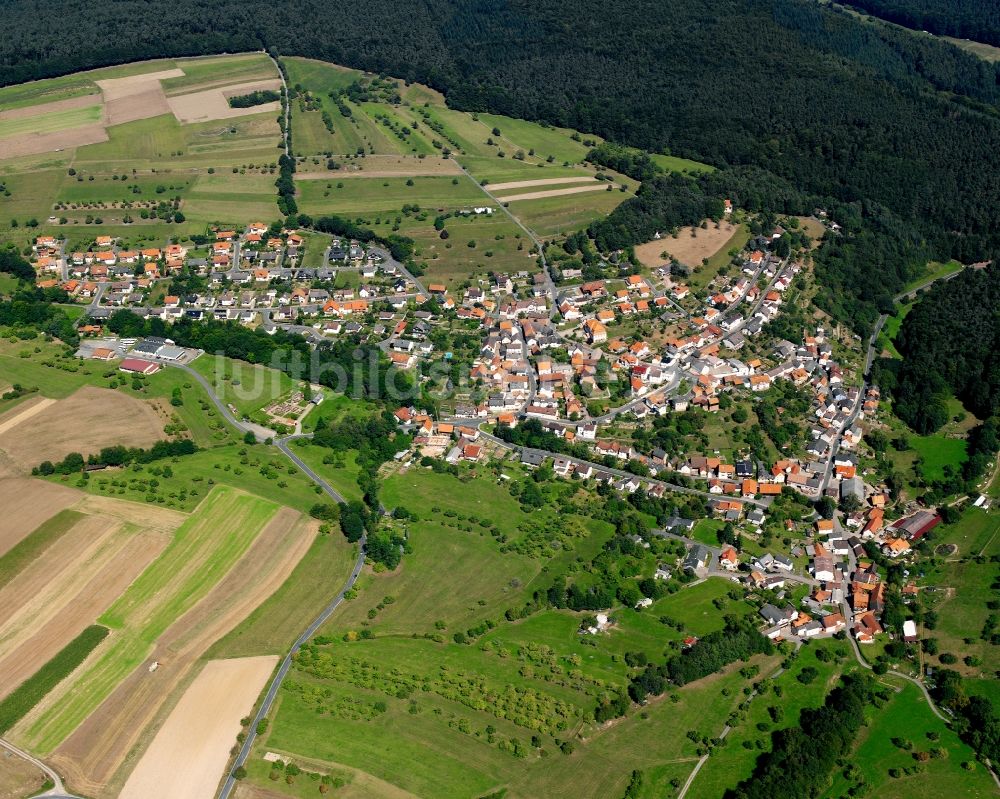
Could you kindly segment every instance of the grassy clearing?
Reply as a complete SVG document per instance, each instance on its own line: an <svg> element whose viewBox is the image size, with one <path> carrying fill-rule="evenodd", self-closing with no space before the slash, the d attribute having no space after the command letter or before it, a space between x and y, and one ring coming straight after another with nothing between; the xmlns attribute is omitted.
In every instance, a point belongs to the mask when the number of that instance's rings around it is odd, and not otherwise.
<svg viewBox="0 0 1000 799"><path fill-rule="evenodd" d="M717 734L741 694L738 689L746 681L731 669L680 689L677 703L662 698L610 726L598 728L588 720L593 698L583 688L587 678L545 679L551 668L558 672L569 663L564 653L522 649L482 651L478 648L400 638L384 638L353 644L336 644L330 647L338 664L378 663L380 674L392 675L386 680L360 681L356 672L320 680L296 670L293 681L315 686L325 693L322 713L297 691L283 691L279 711L265 746L362 770L418 795L473 797L505 786L513 795L602 797L622 795L633 768L655 769L656 780L683 778L696 761L695 746L685 733ZM538 736L547 756L527 744L531 731L507 719L495 703L478 701L479 692L503 691L507 685L531 692L540 702L561 701L577 719L558 737L572 739L576 750L570 755L559 752L550 734ZM475 674L476 685L459 702L440 694L440 676L459 678ZM430 689L398 697L393 684L412 675ZM524 758L515 758L501 747L515 740L525 751ZM385 712L373 711L376 702L384 702ZM580 780L583 769L590 777Z"/></svg>
<svg viewBox="0 0 1000 799"><path fill-rule="evenodd" d="M97 621L114 631L73 684L86 687L85 691L68 686L67 692L31 722L23 732L24 741L40 751L50 752L100 704L128 674L145 660L156 641L168 627L210 591L248 549L257 535L277 509L277 505L232 489L219 487L212 492L193 515L178 528L166 549Z"/></svg>
<svg viewBox="0 0 1000 799"><path fill-rule="evenodd" d="M0 735L8 730L29 712L60 682L72 673L104 639L109 632L107 628L99 625L90 625L33 675L0 702Z"/></svg>
<svg viewBox="0 0 1000 799"><path fill-rule="evenodd" d="M697 291L705 289L708 285L718 274L720 269L731 261L734 251L738 252L744 248L749 240L751 235L749 230L745 224L739 224L730 239L714 254L708 257L707 264L695 266L687 282L692 289Z"/></svg>
<svg viewBox="0 0 1000 799"><path fill-rule="evenodd" d="M938 614L938 622L934 630L927 633L938 640L939 650L944 653L951 653L959 657L959 662L950 667L958 670L970 677L994 676L993 670L997 662L994 646L980 638L987 618L991 613L986 604L998 596L992 587L997 572L995 564L970 562L949 562L941 569L936 591L926 595L928 603ZM964 656L980 657L983 665L971 667L961 661Z"/></svg>
<svg viewBox="0 0 1000 799"><path fill-rule="evenodd" d="M963 268L961 263L955 260L942 263L940 262L929 262L923 275L908 282L904 287L905 292L912 291L941 278L959 272Z"/></svg>
<svg viewBox="0 0 1000 799"><path fill-rule="evenodd" d="M337 453L325 447L309 444L304 441L298 441L294 443L296 455L300 458L322 478L347 500L361 500L362 492L358 484L360 469L356 462L356 451ZM332 462L324 462L328 457Z"/></svg>
<svg viewBox="0 0 1000 799"><path fill-rule="evenodd" d="M0 557L0 584L5 584L12 579L80 521L85 518L84 514L68 509L59 512L46 521Z"/></svg>
<svg viewBox="0 0 1000 799"><path fill-rule="evenodd" d="M944 477L944 467L950 466L958 470L966 459L967 443L964 438L953 438L936 434L928 436L911 436L909 440L911 448L917 452L922 461L922 468L925 478L932 481Z"/></svg>
<svg viewBox="0 0 1000 799"><path fill-rule="evenodd" d="M707 164L684 158L659 154L653 154L651 158L653 162L663 169L672 172L679 172L687 174L695 174L706 173L715 171L715 168Z"/></svg>
<svg viewBox="0 0 1000 799"><path fill-rule="evenodd" d="M318 500L317 493L313 483L282 455L261 445L250 447L240 444L220 446L198 452L172 463L172 476L156 475L151 470L157 464L137 469L107 469L92 476L80 487L90 493L141 502L154 503L189 512L218 484L243 490L267 500L305 512ZM70 483L69 479L51 478Z"/></svg>
<svg viewBox="0 0 1000 799"><path fill-rule="evenodd" d="M206 659L232 658L269 654L284 654L308 621L312 621L341 589L350 573L357 555L356 546L347 543L338 531L328 536L318 536L284 584L246 619L212 647L206 655Z"/></svg>
<svg viewBox="0 0 1000 799"><path fill-rule="evenodd" d="M222 356L205 353L190 365L212 384L216 393L223 402L236 408L241 416L256 418L266 422L261 410L288 395L296 388L296 382L287 373L264 366L251 364Z"/></svg>
<svg viewBox="0 0 1000 799"><path fill-rule="evenodd" d="M941 38L960 48L969 52L988 62L993 63L1000 61L1000 47L996 47L988 44L969 40L943 36Z"/></svg>
<svg viewBox="0 0 1000 799"><path fill-rule="evenodd" d="M965 511L957 523L937 527L934 531L934 544L955 544L958 548L957 557L972 557L980 555L988 557L1000 551L1000 515L970 506Z"/></svg>
<svg viewBox="0 0 1000 799"><path fill-rule="evenodd" d="M885 707L872 710L867 724L859 733L855 749L848 760L863 773L869 796L905 799L935 799L942 796L984 797L996 795L996 787L986 770L979 764L972 772L962 768L961 763L975 760L973 750L958 739L957 735L930 711L919 689L910 683L890 679L900 690L894 693ZM910 767L914 762L914 751L928 751L934 748L944 748L947 756L927 761L927 770L917 775L895 779L889 775L889 769ZM850 783L839 773L826 796L835 797L845 795ZM908 740L913 743L913 752L900 749L892 743L893 738ZM928 736L938 736L936 741Z"/></svg>

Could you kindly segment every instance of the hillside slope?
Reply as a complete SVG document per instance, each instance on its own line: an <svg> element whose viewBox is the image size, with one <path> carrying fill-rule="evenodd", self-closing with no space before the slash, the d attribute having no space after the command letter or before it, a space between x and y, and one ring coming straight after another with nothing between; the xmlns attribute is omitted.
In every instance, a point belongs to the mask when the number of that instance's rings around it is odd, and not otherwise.
<svg viewBox="0 0 1000 799"><path fill-rule="evenodd" d="M991 220L1000 197L1000 126L996 69L948 45L885 26L869 24L803 0L669 0L629 0L608 17L604 3L586 0L569 7L561 0L511 0L500 5L450 0L428 0L400 15L395 3L346 0L335 5L299 0L279 8L256 0L205 5L183 0L125 0L108 7L61 0L48 9L78 35L65 37L64 26L52 26L31 0L13 0L4 10L9 34L0 45L0 82L8 83L104 63L161 55L270 47L282 53L305 55L421 81L446 92L455 107L543 120L655 150L663 149L716 164L757 164L809 191L847 201L873 199L920 226L941 254L967 261L984 257L1000 240ZM81 37L92 46L77 47Z"/></svg>

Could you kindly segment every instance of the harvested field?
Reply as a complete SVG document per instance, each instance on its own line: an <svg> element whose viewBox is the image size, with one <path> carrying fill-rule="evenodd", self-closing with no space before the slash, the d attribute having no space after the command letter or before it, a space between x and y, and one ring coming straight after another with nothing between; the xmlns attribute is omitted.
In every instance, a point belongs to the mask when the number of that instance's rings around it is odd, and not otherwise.
<svg viewBox="0 0 1000 799"><path fill-rule="evenodd" d="M500 202L511 202L523 200L529 200L558 197L596 191L606 191L609 184L601 182L594 185L590 185L559 189L549 190L544 190L497 197Z"/></svg>
<svg viewBox="0 0 1000 799"><path fill-rule="evenodd" d="M367 155L365 158L343 163L340 170L309 172L298 172L296 178L303 179L329 180L351 178L409 177L444 175L462 175L461 168L455 160L437 157L418 158L405 156L377 155Z"/></svg>
<svg viewBox="0 0 1000 799"><path fill-rule="evenodd" d="M0 748L0 799L21 799L26 796L33 796L42 791L46 776L32 765L4 748Z"/></svg>
<svg viewBox="0 0 1000 799"><path fill-rule="evenodd" d="M718 230L711 221L706 229L686 227L679 229L677 238L667 235L660 239L648 242L635 247L635 252L640 263L651 268L661 265L672 256L681 263L690 267L699 266L703 259L709 258L724 248L739 228L730 222L722 222ZM661 255L664 251L669 255L665 260ZM692 237L692 230L696 235Z"/></svg>
<svg viewBox="0 0 1000 799"><path fill-rule="evenodd" d="M170 108L162 90L157 83L157 88L151 88L140 93L110 100L105 105L105 117L107 125L116 125L170 113Z"/></svg>
<svg viewBox="0 0 1000 799"><path fill-rule="evenodd" d="M95 81L102 91L105 102L109 102L124 97L142 94L159 86L159 82L168 78L183 77L185 73L179 68L172 69L135 75L121 78L108 79Z"/></svg>
<svg viewBox="0 0 1000 799"><path fill-rule="evenodd" d="M0 527L0 555L4 554L45 521L60 511L71 506L82 496L82 492L75 489L38 480L23 478L0 479L0 506L4 513L4 522Z"/></svg>
<svg viewBox="0 0 1000 799"><path fill-rule="evenodd" d="M4 416L0 421L0 436L15 428L22 423L41 412L50 405L55 404L56 400L42 397L38 397L29 401L12 412Z"/></svg>
<svg viewBox="0 0 1000 799"><path fill-rule="evenodd" d="M591 183L595 181L594 176L579 176L575 177L547 178L542 179L513 181L493 184L487 184L487 188L493 192L549 185L554 185L578 183Z"/></svg>
<svg viewBox="0 0 1000 799"><path fill-rule="evenodd" d="M29 133L5 139L0 142L0 159L5 159L75 148L81 146L109 141L104 125L94 124L66 130L39 134Z"/></svg>
<svg viewBox="0 0 1000 799"><path fill-rule="evenodd" d="M85 386L60 401L44 400L47 404L42 410L31 412L31 424L22 415L34 409L18 408L18 417L11 417L0 431L0 447L20 469L27 470L45 460L58 461L71 452L78 452L86 456L110 445L147 446L162 438L164 421L152 404L112 390Z"/></svg>
<svg viewBox="0 0 1000 799"><path fill-rule="evenodd" d="M198 659L214 641L226 634L282 585L309 547L317 531L316 523L285 507L280 510L261 532L248 552L202 600L167 629L146 658L66 740L54 753L53 759L77 788L90 795L114 796L138 755L149 740L167 701L189 677ZM151 675L147 665L154 660L160 664ZM226 748L232 744L235 731Z"/></svg>
<svg viewBox="0 0 1000 799"><path fill-rule="evenodd" d="M275 655L233 660L210 661L183 695L124 787L121 799L146 799L153 796L163 799L211 799L228 762L229 751L240 730L240 719L251 710L258 695L278 660Z"/></svg>
<svg viewBox="0 0 1000 799"><path fill-rule="evenodd" d="M45 664L95 620L127 587L167 545L169 537L165 534L139 530L102 517L89 517L76 527L87 529L88 555L51 578L41 591L29 595L19 594L22 603L18 612L0 627L0 651L10 653L0 659L0 699L5 696ZM46 553L43 564L50 569L57 562Z"/></svg>
<svg viewBox="0 0 1000 799"><path fill-rule="evenodd" d="M166 101L177 120L182 123L204 122L210 120L225 119L280 110L280 102L276 101L246 108L230 108L228 101L229 97L250 93L260 90L278 90L282 84L278 78L220 87L178 95L170 96Z"/></svg>
<svg viewBox="0 0 1000 799"><path fill-rule="evenodd" d="M69 98L52 102L0 111L0 121L13 120L92 106L100 103L100 95L92 94Z"/></svg>

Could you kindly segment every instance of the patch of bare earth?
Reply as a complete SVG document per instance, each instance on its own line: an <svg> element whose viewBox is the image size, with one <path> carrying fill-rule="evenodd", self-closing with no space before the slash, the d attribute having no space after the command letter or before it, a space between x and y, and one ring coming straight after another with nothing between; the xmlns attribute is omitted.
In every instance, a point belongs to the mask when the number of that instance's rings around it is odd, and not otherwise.
<svg viewBox="0 0 1000 799"><path fill-rule="evenodd" d="M83 387L68 397L50 404L26 420L0 431L0 447L14 463L27 470L45 460L57 461L74 451L86 456L111 445L149 446L163 437L163 421L152 404L110 389Z"/></svg>
<svg viewBox="0 0 1000 799"><path fill-rule="evenodd" d="M249 712L278 660L278 656L260 656L248 658L210 661L186 691L167 719L121 792L120 799L212 799L229 758L229 751L241 729L240 719Z"/></svg>
<svg viewBox="0 0 1000 799"><path fill-rule="evenodd" d="M265 112L272 112L280 110L280 103L276 101L246 108L231 108L228 102L229 97L247 94L262 90L277 90L281 85L280 79L267 79L197 91L168 97L166 101L179 122L190 123L221 119L226 119Z"/></svg>
<svg viewBox="0 0 1000 799"><path fill-rule="evenodd" d="M5 159L71 149L81 146L108 141L108 136L102 124L90 124L66 130L47 133L27 133L3 139L0 143L0 159Z"/></svg>
<svg viewBox="0 0 1000 799"><path fill-rule="evenodd" d="M23 797L35 795L41 791L45 781L45 776L33 765L5 749L0 748L0 799L22 799Z"/></svg>
<svg viewBox="0 0 1000 799"><path fill-rule="evenodd" d="M50 571L50 581L37 593L21 596L25 600L16 614L0 627L0 652L8 653L6 657L0 657L0 698L4 697L58 653L61 649L95 621L167 545L170 536L159 532L127 530L121 522L104 517L88 517L76 526L88 531L86 554L60 571L58 562L48 556L40 559Z"/></svg>
<svg viewBox="0 0 1000 799"><path fill-rule="evenodd" d="M171 113L161 86L157 82L156 87L138 94L118 98L108 101L105 106L105 118L108 125L116 125Z"/></svg>
<svg viewBox="0 0 1000 799"><path fill-rule="evenodd" d="M511 202L523 200L541 199L573 195L583 193L597 191L606 191L609 184L603 183L595 183L595 185L576 186L576 187L528 192L511 195L502 196L498 196L497 199L502 202Z"/></svg>
<svg viewBox="0 0 1000 799"><path fill-rule="evenodd" d="M700 265L703 259L713 256L728 243L738 228L730 222L722 222L718 228L711 222L706 229L687 227L681 228L676 238L670 235L636 246L635 250L636 256L643 265L652 268L663 264L673 257L681 263L692 267ZM667 253L666 258L661 253Z"/></svg>
<svg viewBox="0 0 1000 799"><path fill-rule="evenodd" d="M80 498L82 493L78 490L33 479L12 477L0 480L0 507L3 511L3 522L0 526L0 557L45 521L60 511L70 506Z"/></svg>
<svg viewBox="0 0 1000 799"><path fill-rule="evenodd" d="M189 677L200 656L214 642L229 632L281 586L308 549L317 532L316 524L290 509L282 508L264 528L250 549L208 595L171 626L158 641L144 664L137 668L59 747L51 757L52 762L79 792L101 798L118 796L121 786L162 720L168 701ZM226 753L236 739L234 730L226 744ZM152 660L160 664L154 672L147 671Z"/></svg>

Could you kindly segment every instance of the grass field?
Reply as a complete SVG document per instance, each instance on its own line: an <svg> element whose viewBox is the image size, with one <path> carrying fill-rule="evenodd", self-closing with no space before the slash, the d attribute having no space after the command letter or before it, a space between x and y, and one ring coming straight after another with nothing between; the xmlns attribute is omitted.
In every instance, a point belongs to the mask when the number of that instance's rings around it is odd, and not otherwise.
<svg viewBox="0 0 1000 799"><path fill-rule="evenodd" d="M944 467L950 465L958 470L966 459L967 443L964 438L951 438L936 434L928 436L911 436L909 440L911 446L922 459L922 467L925 478L932 481L944 477Z"/></svg>
<svg viewBox="0 0 1000 799"><path fill-rule="evenodd" d="M294 443L294 453L348 501L362 499L362 492L358 483L360 469L356 462L356 452L334 453L328 448L311 444L301 440ZM323 462L328 456L334 463Z"/></svg>
<svg viewBox="0 0 1000 799"><path fill-rule="evenodd" d="M356 558L356 547L347 543L338 533L328 536L318 536L286 582L263 604L229 634L214 645L205 656L210 659L284 653L305 625L319 614L322 609L339 591L346 581Z"/></svg>
<svg viewBox="0 0 1000 799"><path fill-rule="evenodd" d="M660 154L653 154L651 158L653 162L663 169L672 172L679 172L687 174L698 174L714 171L715 168L700 162L675 156L671 156Z"/></svg>
<svg viewBox="0 0 1000 799"><path fill-rule="evenodd" d="M27 744L41 751L51 751L97 707L131 671L141 664L160 635L214 586L233 566L277 509L276 505L229 488L216 488L198 509L175 533L172 541L160 556L98 620L113 631L69 684L62 684L60 696L37 716L27 722L20 735ZM86 685L86 691L73 689L78 685Z"/></svg>
<svg viewBox="0 0 1000 799"><path fill-rule="evenodd" d="M764 683L769 687L752 701L746 719L736 725L728 737L726 746L714 751L693 782L688 794L693 799L713 799L722 795L752 774L757 757L771 748L770 732L774 729L796 726L801 710L822 705L826 695L844 671L858 668L847 643L829 639L811 643L802 649L789 669L772 681ZM814 668L819 672L813 681L805 684L796 678L806 666ZM778 705L783 709L783 717L781 723L774 723L767 708ZM821 652L831 657L827 660L820 660L816 655ZM774 694L775 688L781 691L780 699ZM770 672L763 672L761 677L770 677Z"/></svg>
<svg viewBox="0 0 1000 799"><path fill-rule="evenodd" d="M265 416L259 411L293 392L296 382L285 372L267 367L234 360L223 356L206 353L192 362L191 366L212 384L217 395L223 402L236 408L240 415L253 418L265 423Z"/></svg>
<svg viewBox="0 0 1000 799"><path fill-rule="evenodd" d="M99 232L128 237L148 236L161 245L170 235L182 240L191 233L203 233L208 222L242 225L255 218L271 219L276 213L272 175L259 167L277 164L279 131L274 113L264 112L231 119L182 124L170 113L106 127L107 142L64 146L60 151L0 160L0 177L10 194L0 197L0 234L24 244L35 235L94 236L85 230L87 214L102 219ZM178 95L203 87L215 87L277 76L271 63L264 54L153 61L112 68L0 90L0 104L6 109L94 94L95 104L76 108L59 108L34 116L0 120L0 139L27 132L72 134L74 130L102 125L104 110L96 81L180 68L187 74L162 81L166 94ZM170 226L156 219L142 219L136 207L131 211L132 225L123 220L128 210L110 204L154 202L180 195L186 222ZM34 230L22 224L32 218L40 224ZM67 223L49 222L49 217L65 218ZM163 193L155 193L158 185L168 187ZM23 223L14 230L11 219Z"/></svg>
<svg viewBox="0 0 1000 799"><path fill-rule="evenodd" d="M0 120L0 139L25 133L47 133L99 122L102 115L102 109L100 104L71 109L52 111L42 114L14 119Z"/></svg>
<svg viewBox="0 0 1000 799"><path fill-rule="evenodd" d="M855 748L848 761L860 769L867 787L865 796L905 799L932 799L943 796L984 797L996 795L996 786L980 763L972 772L962 768L961 763L975 760L973 750L958 739L957 735L931 712L917 687L907 682L891 680L900 690L892 695L888 704L880 709L872 709L867 725L860 730ZM912 742L914 751L926 751L938 747L945 749L946 757L928 760L926 770L916 775L894 779L888 774L891 768L907 768L914 763L913 752L900 749L891 742L896 737ZM850 783L839 773L826 795L832 797L845 795ZM931 740L928 735L940 736L937 741Z"/></svg>
<svg viewBox="0 0 1000 799"><path fill-rule="evenodd" d="M924 285L948 275L956 273L963 268L961 263L954 260L942 263L940 262L929 262L923 275L908 282L904 287L904 291L907 292L923 287Z"/></svg>

